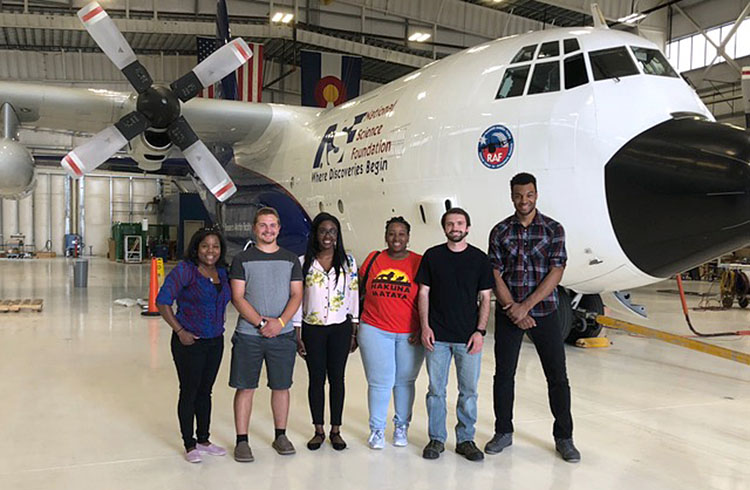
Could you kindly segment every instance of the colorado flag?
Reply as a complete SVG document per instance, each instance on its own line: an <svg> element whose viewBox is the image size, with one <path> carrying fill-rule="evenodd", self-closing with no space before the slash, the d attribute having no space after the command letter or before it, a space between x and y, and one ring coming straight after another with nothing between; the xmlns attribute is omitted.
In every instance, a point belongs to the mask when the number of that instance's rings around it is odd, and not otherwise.
<svg viewBox="0 0 750 490"><path fill-rule="evenodd" d="M302 106L325 107L336 106L359 95L360 89L362 58L331 53L302 50L301 55L302 101Z"/></svg>

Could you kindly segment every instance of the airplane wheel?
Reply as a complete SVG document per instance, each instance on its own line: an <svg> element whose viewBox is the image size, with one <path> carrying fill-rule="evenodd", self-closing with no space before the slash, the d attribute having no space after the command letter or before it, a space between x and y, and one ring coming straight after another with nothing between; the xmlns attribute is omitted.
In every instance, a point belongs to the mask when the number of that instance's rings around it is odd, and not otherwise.
<svg viewBox="0 0 750 490"><path fill-rule="evenodd" d="M733 296L731 296L727 295L722 298L721 303L722 301L722 306L727 309L731 308L733 304Z"/></svg>
<svg viewBox="0 0 750 490"><path fill-rule="evenodd" d="M602 326L593 320L585 320L581 319L580 321L573 321L573 327L566 338L566 342L573 345L578 339L596 337L601 333ZM578 305L578 309L598 314L604 314L604 304L599 294L592 295L584 295Z"/></svg>
<svg viewBox="0 0 750 490"><path fill-rule="evenodd" d="M738 301L740 307L744 309L745 308L747 308L750 303L750 301L747 296L742 296Z"/></svg>
<svg viewBox="0 0 750 490"><path fill-rule="evenodd" d="M558 317L558 321L561 329L561 335L564 341L569 336L573 327L574 318L571 303L571 299L570 295L565 288L558 286L557 290L559 302L557 312L555 313Z"/></svg>

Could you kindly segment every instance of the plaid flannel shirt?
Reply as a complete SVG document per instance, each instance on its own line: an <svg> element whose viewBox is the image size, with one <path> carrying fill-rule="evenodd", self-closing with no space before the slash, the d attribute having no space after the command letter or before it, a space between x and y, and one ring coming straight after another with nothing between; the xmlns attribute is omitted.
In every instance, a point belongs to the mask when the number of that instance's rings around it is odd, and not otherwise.
<svg viewBox="0 0 750 490"><path fill-rule="evenodd" d="M527 228L523 227L515 214L498 223L491 231L488 254L492 265L501 275L516 302L520 302L526 299L541 283L552 267L564 267L567 260L564 230L562 225L537 211L535 217ZM556 288L548 297L538 303L529 313L534 317L543 317L555 312L559 301Z"/></svg>

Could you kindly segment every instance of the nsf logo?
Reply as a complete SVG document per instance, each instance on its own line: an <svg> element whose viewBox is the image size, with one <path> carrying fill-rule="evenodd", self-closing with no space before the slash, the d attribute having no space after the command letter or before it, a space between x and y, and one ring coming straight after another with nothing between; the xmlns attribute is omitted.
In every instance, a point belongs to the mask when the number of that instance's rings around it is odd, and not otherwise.
<svg viewBox="0 0 750 490"><path fill-rule="evenodd" d="M508 162L512 155L514 147L514 139L509 129L502 125L493 125L484 131L479 140L478 147L478 155L480 160L484 166L490 169L497 169L501 168Z"/></svg>

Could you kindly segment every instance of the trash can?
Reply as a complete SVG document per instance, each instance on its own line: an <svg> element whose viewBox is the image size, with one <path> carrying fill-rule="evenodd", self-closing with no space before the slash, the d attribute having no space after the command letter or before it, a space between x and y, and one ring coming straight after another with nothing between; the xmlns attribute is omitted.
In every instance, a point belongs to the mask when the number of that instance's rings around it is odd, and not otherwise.
<svg viewBox="0 0 750 490"><path fill-rule="evenodd" d="M87 288L88 264L88 260L82 259L77 259L74 263L74 287L79 288Z"/></svg>

